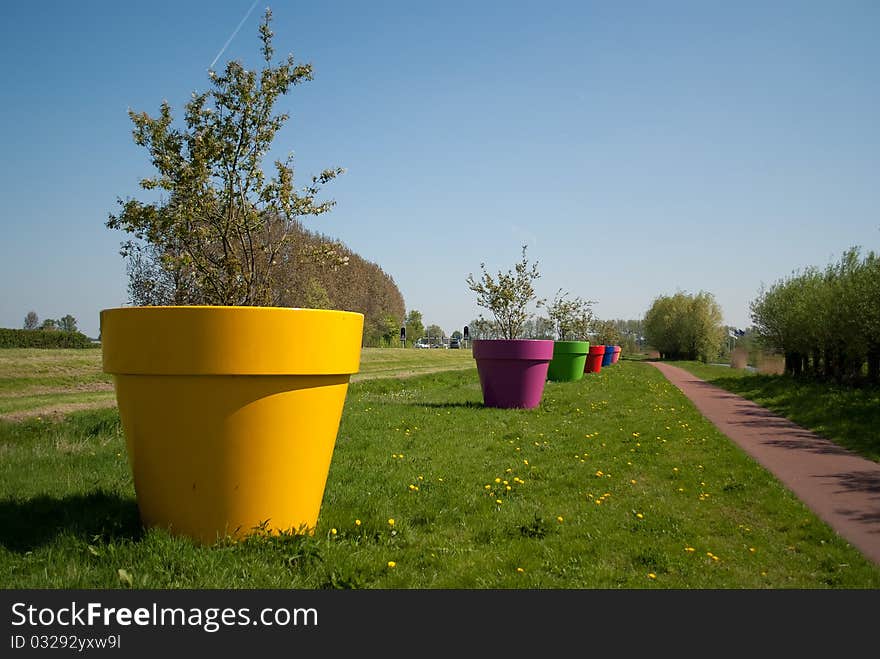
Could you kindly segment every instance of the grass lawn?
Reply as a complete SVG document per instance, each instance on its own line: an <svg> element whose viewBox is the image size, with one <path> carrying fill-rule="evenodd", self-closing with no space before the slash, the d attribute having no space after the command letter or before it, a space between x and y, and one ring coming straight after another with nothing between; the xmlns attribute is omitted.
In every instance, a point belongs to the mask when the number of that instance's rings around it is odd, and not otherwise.
<svg viewBox="0 0 880 659"><path fill-rule="evenodd" d="M847 387L831 383L799 379L781 375L757 375L746 370L707 365L697 362L670 362L713 384L751 400L852 451L874 461L880 461L880 387Z"/></svg>
<svg viewBox="0 0 880 659"><path fill-rule="evenodd" d="M78 412L59 422L33 418L0 426L0 585L7 588L245 588L686 589L880 588L880 571L832 531L772 477L700 416L686 398L649 364L623 361L574 383L548 383L541 406L533 410L484 409L475 367L411 377L364 380L350 386L318 525L313 536L263 536L206 547L140 526L119 423L115 409Z"/></svg>

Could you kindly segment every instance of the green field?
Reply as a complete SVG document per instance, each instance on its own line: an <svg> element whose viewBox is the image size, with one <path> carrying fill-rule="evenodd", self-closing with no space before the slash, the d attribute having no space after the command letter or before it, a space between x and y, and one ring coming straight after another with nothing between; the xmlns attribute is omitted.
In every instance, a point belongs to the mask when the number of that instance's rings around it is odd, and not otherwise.
<svg viewBox="0 0 880 659"><path fill-rule="evenodd" d="M49 417L56 418L72 411L112 407L116 405L111 376L101 371L101 350L51 349L2 349L0 353L0 420L20 420L33 417ZM352 377L352 382L377 377L401 377L444 370L474 367L470 350L432 350L363 348L361 355L361 371Z"/></svg>
<svg viewBox="0 0 880 659"><path fill-rule="evenodd" d="M691 589L880 588L880 572L698 413L686 398L649 364L626 360L574 383L548 383L539 409L501 410L483 407L476 371L468 354L442 351L419 357L459 361L463 369L409 377L362 380L350 386L317 529L312 536L256 534L244 542L223 541L205 548L158 530L142 530L116 410L80 411L59 422L34 418L0 424L0 586L16 588L254 588Z"/></svg>

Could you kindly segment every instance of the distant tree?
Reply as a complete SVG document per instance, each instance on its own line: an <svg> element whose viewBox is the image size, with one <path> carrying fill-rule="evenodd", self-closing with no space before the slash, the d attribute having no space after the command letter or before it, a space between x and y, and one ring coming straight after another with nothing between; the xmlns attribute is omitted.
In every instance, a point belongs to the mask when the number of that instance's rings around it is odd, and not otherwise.
<svg viewBox="0 0 880 659"><path fill-rule="evenodd" d="M461 340L463 337L462 332L458 330L457 330L452 333L451 338Z"/></svg>
<svg viewBox="0 0 880 659"><path fill-rule="evenodd" d="M617 329L620 336L620 341L614 345L621 345L626 353L638 353L641 349L644 335L643 320L639 319L615 319L613 322Z"/></svg>
<svg viewBox="0 0 880 659"><path fill-rule="evenodd" d="M722 325L722 311L711 293L701 292L694 296L679 292L672 296L658 296L645 316L644 326L647 342L660 352L662 359L682 359L707 361L717 356L724 340L724 331Z"/></svg>
<svg viewBox="0 0 880 659"><path fill-rule="evenodd" d="M497 328L493 322L481 316L473 320L468 324L470 340L491 339L498 338L499 334Z"/></svg>
<svg viewBox="0 0 880 659"><path fill-rule="evenodd" d="M425 331L422 314L420 311L413 309L408 312L405 319L404 325L406 329L406 334L407 340L411 342L411 345L415 345L416 341L425 335Z"/></svg>
<svg viewBox="0 0 880 659"><path fill-rule="evenodd" d="M526 338L548 340L553 340L555 337L555 327L553 322L548 318L541 316L534 316L525 322L523 327L522 336Z"/></svg>
<svg viewBox="0 0 880 659"><path fill-rule="evenodd" d="M425 331L427 337L431 340L432 344L442 343L442 339L446 336L444 332L441 327L435 324L432 324L427 327Z"/></svg>
<svg viewBox="0 0 880 659"><path fill-rule="evenodd" d="M58 321L51 319L45 319L41 325L39 329L44 330L58 330Z"/></svg>
<svg viewBox="0 0 880 659"><path fill-rule="evenodd" d="M333 305L326 289L316 278L310 278L307 283L303 295L303 307L315 309L332 309Z"/></svg>
<svg viewBox="0 0 880 659"><path fill-rule="evenodd" d="M32 310L27 313L24 320L23 329L28 330L34 330L38 329L39 325L39 320L38 316L35 311Z"/></svg>
<svg viewBox="0 0 880 659"><path fill-rule="evenodd" d="M59 329L63 331L72 332L78 331L77 326L77 321L72 315L68 314L63 317L59 320L57 324Z"/></svg>
<svg viewBox="0 0 880 659"><path fill-rule="evenodd" d="M592 330L593 342L597 345L620 345L621 339L621 334L615 322L611 320L602 320L594 319L592 326Z"/></svg>
<svg viewBox="0 0 880 659"><path fill-rule="evenodd" d="M533 314L528 311L528 304L535 299L533 282L540 277L537 263L530 265L526 256L527 245L522 245L522 258L512 269L505 272L500 271L494 277L486 270L485 263L480 264L482 275L477 281L471 273L465 280L471 290L477 294L477 305L490 310L495 318L495 326L499 334L506 339L514 339L522 337L525 324Z"/></svg>

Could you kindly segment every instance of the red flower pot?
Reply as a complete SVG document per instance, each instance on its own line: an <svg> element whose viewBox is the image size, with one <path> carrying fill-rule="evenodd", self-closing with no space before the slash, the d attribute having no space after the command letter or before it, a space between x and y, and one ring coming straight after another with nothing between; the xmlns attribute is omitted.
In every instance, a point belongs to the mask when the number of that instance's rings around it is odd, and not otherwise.
<svg viewBox="0 0 880 659"><path fill-rule="evenodd" d="M601 371L602 364L605 353L605 345L591 345L585 363L585 373L597 372Z"/></svg>

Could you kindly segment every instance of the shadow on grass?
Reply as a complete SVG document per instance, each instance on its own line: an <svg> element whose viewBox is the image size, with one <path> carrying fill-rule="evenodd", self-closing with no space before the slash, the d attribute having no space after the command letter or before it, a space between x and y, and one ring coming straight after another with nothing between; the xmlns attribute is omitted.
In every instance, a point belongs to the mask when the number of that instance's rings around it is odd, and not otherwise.
<svg viewBox="0 0 880 659"><path fill-rule="evenodd" d="M106 540L138 539L144 535L135 499L99 491L84 495L72 495L61 498L42 496L24 500L6 499L0 500L0 545L13 552L24 553L50 543L59 535L71 534L91 542L96 535Z"/></svg>

